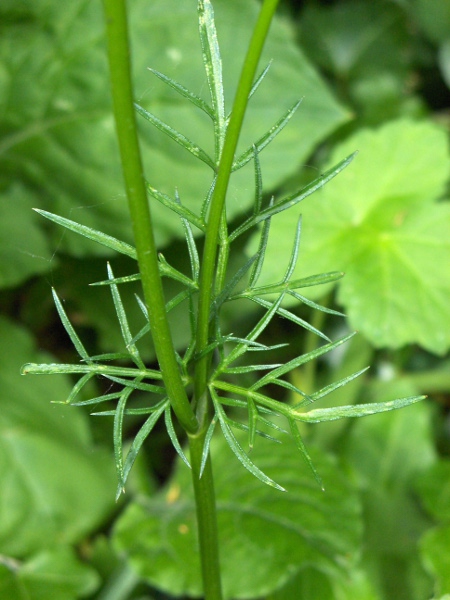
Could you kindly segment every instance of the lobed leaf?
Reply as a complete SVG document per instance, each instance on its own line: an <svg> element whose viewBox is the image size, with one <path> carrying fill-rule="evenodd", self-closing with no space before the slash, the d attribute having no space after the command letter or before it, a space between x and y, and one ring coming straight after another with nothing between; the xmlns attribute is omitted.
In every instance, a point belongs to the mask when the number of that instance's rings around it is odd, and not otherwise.
<svg viewBox="0 0 450 600"><path fill-rule="evenodd" d="M306 203L302 209L304 220L301 269L304 274L332 270L337 264L347 274L337 287L337 302L344 307L353 328L359 331L377 348L399 348L409 344L417 344L434 353L444 354L450 346L450 328L442 325L450 321L450 235L450 203L444 199L448 193L449 162L448 133L439 125L429 120L396 119L375 130L367 129L358 131L335 149L330 159L329 165L353 148L359 148L361 154L352 166L319 192L314 201ZM279 271L279 255L286 251L291 216L284 212L272 223L271 236L266 253L264 276L269 283ZM311 289L307 296L315 299L325 291Z"/></svg>

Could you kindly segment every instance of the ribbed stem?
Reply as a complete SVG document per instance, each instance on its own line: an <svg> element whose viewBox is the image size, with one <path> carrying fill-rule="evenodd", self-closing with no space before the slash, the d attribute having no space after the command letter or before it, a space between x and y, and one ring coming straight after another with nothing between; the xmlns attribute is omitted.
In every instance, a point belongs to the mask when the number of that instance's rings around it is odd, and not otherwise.
<svg viewBox="0 0 450 600"><path fill-rule="evenodd" d="M108 50L113 106L125 184L142 282L156 354L167 391L176 416L186 431L193 433L198 430L198 423L185 391L177 363L166 313L162 282L160 277L150 209L148 201L137 134L131 79L127 18L125 0L104 0Z"/></svg>
<svg viewBox="0 0 450 600"><path fill-rule="evenodd" d="M208 344L210 312L216 267L217 248L219 237L219 229L236 149L248 101L248 97L253 84L262 49L268 33L269 27L279 0L264 0L258 19L254 29L239 81L229 124L227 130L209 215L207 226L200 279L199 302L196 343L197 352L202 352ZM195 378L195 395L197 402L204 401L210 360L209 356L205 355L196 365Z"/></svg>
<svg viewBox="0 0 450 600"><path fill-rule="evenodd" d="M222 600L221 583L221 574L219 558L219 547L215 495L211 462L210 456L208 458L204 470L200 479L200 469L206 429L202 434L195 436L189 436L190 457L195 498L201 562L203 585L204 600Z"/></svg>

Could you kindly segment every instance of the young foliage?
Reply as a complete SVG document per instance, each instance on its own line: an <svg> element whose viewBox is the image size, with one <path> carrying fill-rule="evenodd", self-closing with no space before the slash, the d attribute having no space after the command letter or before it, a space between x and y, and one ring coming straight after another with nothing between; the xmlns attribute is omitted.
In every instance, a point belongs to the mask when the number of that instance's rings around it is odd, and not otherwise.
<svg viewBox="0 0 450 600"><path fill-rule="evenodd" d="M350 164L356 153L348 154L311 183L279 200L272 200L264 207L259 154L288 123L299 103L291 108L245 151L230 163L230 170L238 170L252 159L254 164L255 197L253 214L232 232L228 234L224 207L218 234L219 251L214 281L201 282L202 266L191 226L207 232L213 203L217 201L216 173L220 168L229 121L225 115L222 67L211 2L204 0L198 4L203 61L211 97L210 106L185 87L164 74L152 71L158 78L211 118L215 143L215 156L211 157L186 136L140 106L135 106L138 114L173 140L197 159L209 165L213 171L213 179L199 214L183 206L177 192L174 199L147 184L148 192L181 221L184 230L187 250L191 265L191 274L187 275L175 269L160 254L158 265L160 277L169 277L181 287L181 292L166 304L166 313L183 302L190 317L191 340L184 354L177 356L180 377L186 391L198 384L196 367L202 361L207 365L209 402L199 406L199 398L194 398L194 406L203 410L199 426L206 429L201 470L205 468L213 432L218 424L229 447L245 468L261 481L280 490L285 489L263 472L249 457L240 440L240 429L247 432L249 449L255 445L256 436L279 442L263 430L268 427L283 431L274 421L277 417L285 418L292 440L321 487L321 479L305 446L297 423L314 423L350 417L358 417L391 410L417 402L423 397L413 396L389 402L303 411L305 407L359 376L362 370L308 395L299 390L286 378L294 369L335 349L352 336L346 336L333 342L317 328L300 318L282 304L288 296L318 310L333 312L304 297L297 290L334 282L343 277L341 272L326 272L293 279L298 263L302 224L299 218L285 272L280 282L257 285L264 266L273 219L321 188ZM131 331L119 290L127 281L136 280L140 275L116 278L108 264L108 279L98 283L109 286L124 345L120 352L107 356L90 356L75 331L56 293L54 299L61 320L81 359L81 365L25 365L22 373L78 373L83 375L65 402L70 404L97 405L105 401L116 402L116 408L93 414L114 417L113 436L119 495L123 491L131 468L144 441L162 415L173 446L184 462L189 464L176 433L172 418L173 398L161 371L147 368L139 353L137 342L152 332L148 307L138 297L137 302L143 314L144 324L138 333ZM325 344L281 364L267 364L259 361L235 365L251 354L274 350L258 341L259 337L276 316L287 318L294 324L325 340ZM262 317L245 335L237 336L222 331L221 313L224 306L238 299L246 299L263 307L265 311ZM38 211L41 215L86 238L135 259L138 255L133 247L111 236L44 211ZM240 269L230 275L228 261L235 241L241 234L259 225L257 251ZM208 310L209 340L205 346L199 345L199 313L195 299L203 285L213 286L214 294ZM78 395L94 375L100 375L120 389L100 397L77 401ZM126 415L147 415L145 420L124 458L123 422ZM272 398L263 390L268 386L276 386L300 393L304 400L294 406ZM228 414L228 406L243 410L242 420ZM249 384L247 375L267 371L256 382ZM146 398L144 406L136 406L131 399L136 396ZM251 90L264 86L265 70ZM125 359L134 367L114 364Z"/></svg>

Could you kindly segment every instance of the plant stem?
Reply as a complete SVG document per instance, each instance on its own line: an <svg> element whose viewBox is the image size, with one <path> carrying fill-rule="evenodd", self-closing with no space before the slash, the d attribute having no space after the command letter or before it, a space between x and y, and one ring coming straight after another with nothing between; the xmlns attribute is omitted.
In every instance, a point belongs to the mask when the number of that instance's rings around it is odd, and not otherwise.
<svg viewBox="0 0 450 600"><path fill-rule="evenodd" d="M190 458L195 498L201 562L203 585L204 600L222 600L218 533L213 475L210 456L208 458L204 470L200 479L200 468L205 438L206 428L200 435L189 435Z"/></svg>
<svg viewBox="0 0 450 600"><path fill-rule="evenodd" d="M223 149L218 169L217 179L211 203L210 212L207 225L200 280L196 346L197 352L201 352L208 346L210 310L216 265L217 247L219 236L219 229L235 153L248 101L248 97L252 86L264 43L275 11L279 0L264 0L249 46L239 81L229 124L227 128ZM203 400L206 389L210 360L210 356L206 355L197 362L195 373L195 396L197 403Z"/></svg>
<svg viewBox="0 0 450 600"><path fill-rule="evenodd" d="M129 47L125 0L104 0L110 74L114 113L124 178L134 235L140 273L156 354L168 395L177 418L186 431L193 433L198 430L198 423L188 399L182 381L176 358L166 312L164 295L159 269L151 216L147 195L137 134L131 78Z"/></svg>

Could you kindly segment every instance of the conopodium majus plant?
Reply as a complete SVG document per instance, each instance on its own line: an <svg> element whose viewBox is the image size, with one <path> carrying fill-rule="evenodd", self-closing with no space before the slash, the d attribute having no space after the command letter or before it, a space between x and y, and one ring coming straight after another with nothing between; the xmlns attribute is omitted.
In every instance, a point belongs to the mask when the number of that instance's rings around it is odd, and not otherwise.
<svg viewBox="0 0 450 600"><path fill-rule="evenodd" d="M356 155L350 155L298 192L265 203L259 155L287 124L301 103L288 107L275 124L240 155L235 152L248 101L263 83L269 66L256 76L259 58L278 0L264 0L244 64L231 114L226 113L221 60L211 0L199 0L198 7L201 48L210 96L209 103L171 78L152 69L154 75L209 117L214 137L214 155L209 154L185 136L133 101L130 73L126 12L123 0L104 0L114 112L135 242L134 247L107 234L39 209L38 213L72 231L138 261L138 272L118 279L107 265L107 279L96 284L109 286L126 351L90 356L72 325L57 294L53 291L56 308L63 324L82 361L77 364L25 364L23 374L81 374L65 403L77 406L96 406L105 402L116 402L116 409L92 413L114 418L113 439L118 482L117 497L124 491L129 473L143 444L160 418L164 418L166 429L175 450L191 470L196 502L205 599L221 599L219 552L212 468L209 450L214 430L219 429L238 460L260 481L281 491L286 491L253 462L234 432L246 430L249 450L255 445L258 435L277 442L280 435L291 435L319 487L323 485L301 436L298 424L363 416L407 406L423 398L415 396L386 402L307 410L311 404L358 377L365 369L308 394L285 378L293 370L343 345L353 334L333 341L282 303L288 297L325 313L341 314L308 299L298 290L339 280L343 273L330 272L299 279L291 279L298 259L301 234L300 218L282 279L270 285L259 285L272 218L302 201L345 169ZM135 112L211 169L211 183L198 214L185 205L177 192L159 191L144 179L135 121ZM258 339L276 315L320 338L323 344L284 363L268 364L258 359L241 364L244 355L262 356L285 345L281 342L268 347ZM182 221L191 273L182 273L156 251L151 211L151 202L159 202ZM226 216L226 194L231 173L253 163L255 195L252 214L231 231ZM223 330L222 308L231 302L245 299L262 308L260 320L241 336ZM235 273L230 273L230 255L238 237L256 227L261 238L256 252ZM131 332L120 290L128 281L141 280L144 297L136 297L136 306L142 313L143 325L140 331ZM169 327L170 312L181 303L187 309L191 340L182 353L176 352ZM99 375L115 385L116 391L82 401L77 398L86 384ZM123 422L128 415L141 416L144 421L126 453L123 448ZM151 335L160 368L149 369L140 355L137 341ZM268 395L267 386L278 386L301 396L300 402L290 405ZM162 278L174 280L181 290L166 303ZM136 392L145 392L149 403L142 408L129 408L131 395ZM178 437L174 419L185 432L189 447L188 457ZM196 235L204 235L203 256L199 256ZM287 429L282 428L274 417L284 417Z"/></svg>

